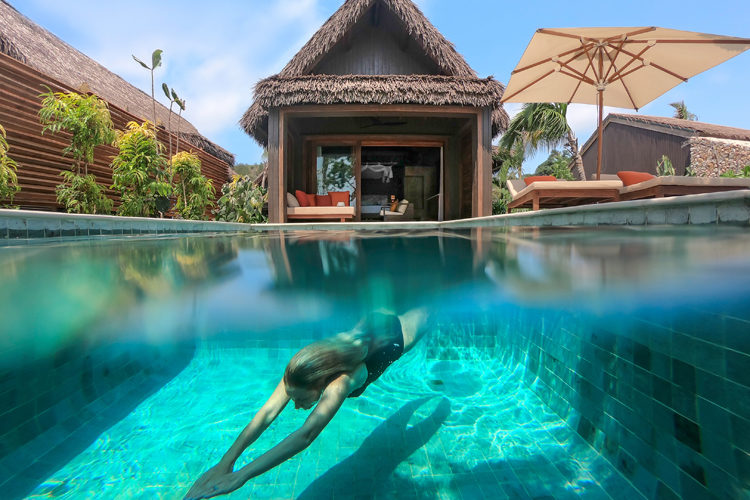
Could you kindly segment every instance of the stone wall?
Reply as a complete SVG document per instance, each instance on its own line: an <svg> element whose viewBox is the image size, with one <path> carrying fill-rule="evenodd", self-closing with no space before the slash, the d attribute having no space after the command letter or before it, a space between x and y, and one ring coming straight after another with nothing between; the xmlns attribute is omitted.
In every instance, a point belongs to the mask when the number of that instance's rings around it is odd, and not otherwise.
<svg viewBox="0 0 750 500"><path fill-rule="evenodd" d="M698 177L718 177L725 172L732 171L739 174L746 165L750 165L750 141L738 141L701 137L693 137L688 140L686 145L690 150L690 166Z"/></svg>

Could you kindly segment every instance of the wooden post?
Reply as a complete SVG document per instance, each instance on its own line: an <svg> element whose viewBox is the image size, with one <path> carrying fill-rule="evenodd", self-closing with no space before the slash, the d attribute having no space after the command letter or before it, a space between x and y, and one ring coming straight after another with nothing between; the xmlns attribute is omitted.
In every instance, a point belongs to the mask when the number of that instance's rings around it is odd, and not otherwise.
<svg viewBox="0 0 750 500"><path fill-rule="evenodd" d="M480 199L479 200L480 192L479 187L481 148L480 132L481 126L481 114L477 113L472 121L471 130L471 147L473 164L472 175L472 198L471 217L477 217L479 213Z"/></svg>
<svg viewBox="0 0 750 500"><path fill-rule="evenodd" d="M475 124L472 128L472 147L474 154L473 199L472 202L472 217L478 217L491 215L491 122L491 118L489 109L480 109L476 115Z"/></svg>
<svg viewBox="0 0 750 500"><path fill-rule="evenodd" d="M287 180L288 156L286 153L287 140L286 121L287 123L285 111L280 110L278 124L278 137L279 141L278 152L278 191L279 195L277 200L278 202L278 210L280 222L287 222L286 199L287 185L286 178Z"/></svg>
<svg viewBox="0 0 750 500"><path fill-rule="evenodd" d="M603 120L603 89L598 90L598 128L597 149L598 153L597 160L597 175L596 179L600 180L602 165L603 137L603 132L602 128Z"/></svg>
<svg viewBox="0 0 750 500"><path fill-rule="evenodd" d="M279 110L274 108L269 110L268 127L268 201L269 223L281 223L285 222L284 215L280 210L279 200L283 194L279 190L279 174L281 169L279 153Z"/></svg>
<svg viewBox="0 0 750 500"><path fill-rule="evenodd" d="M481 199L479 207L479 216L488 216L492 214L492 133L491 110L488 108L484 108L481 113L482 121L481 133L479 136L481 140L480 155L480 187Z"/></svg>

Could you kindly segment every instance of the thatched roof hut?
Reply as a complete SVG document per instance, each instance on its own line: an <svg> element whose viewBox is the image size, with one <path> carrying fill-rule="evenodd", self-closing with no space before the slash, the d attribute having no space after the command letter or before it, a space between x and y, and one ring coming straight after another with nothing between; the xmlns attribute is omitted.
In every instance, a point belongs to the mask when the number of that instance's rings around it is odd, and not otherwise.
<svg viewBox="0 0 750 500"><path fill-rule="evenodd" d="M296 105L333 104L413 104L418 105L492 107L492 135L496 136L507 128L508 116L500 104L504 86L492 78L480 79L455 48L427 19L415 4L409 0L348 0L329 19L279 74L263 80L256 85L254 102L241 119L240 125L263 146L267 144L269 108ZM332 66L324 64L326 57L341 51L345 52L353 27L372 12L378 2L396 19L409 38L406 43L415 43L417 52L427 59L423 64L430 72L415 74L407 70L399 73L380 74L376 69L369 74L331 74Z"/></svg>
<svg viewBox="0 0 750 500"><path fill-rule="evenodd" d="M0 0L0 52L9 56L73 88L92 92L108 102L126 111L143 119L152 119L152 101L151 96L142 91L24 16L4 0ZM181 126L181 138L196 147L202 149L230 165L234 165L234 155L203 137L195 127L184 119ZM157 121L160 125L168 123L169 109L157 102Z"/></svg>

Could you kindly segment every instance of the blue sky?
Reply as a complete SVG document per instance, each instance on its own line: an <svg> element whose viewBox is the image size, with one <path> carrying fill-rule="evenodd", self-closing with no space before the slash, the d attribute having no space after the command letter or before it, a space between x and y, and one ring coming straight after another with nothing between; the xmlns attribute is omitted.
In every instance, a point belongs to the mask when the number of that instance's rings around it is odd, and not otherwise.
<svg viewBox="0 0 750 500"><path fill-rule="evenodd" d="M125 2L78 0L69 3L58 0L9 0L23 14L146 92L150 92L150 75L132 60L131 53L147 61L155 47L164 50L164 64L156 73L156 83L166 82L188 101L185 116L208 138L234 153L238 162L253 163L260 160L262 149L238 127L238 121L252 101L252 89L257 81L278 72L344 0L215 0L211 2L187 0L132 0ZM417 0L417 4L479 74L507 82L535 30L542 27L613 26L654 26L750 38L750 3L746 0L718 0L711 2L687 0L631 0L618 2L588 1L560 2L533 0L514 2L491 0ZM670 102L682 100L702 121L750 129L750 51L741 55L682 84L640 110L642 114L671 116ZM596 127L596 111L594 106L571 105L568 118L582 145ZM530 159L525 169L531 172L546 154ZM510 104L505 107L512 116L521 105Z"/></svg>

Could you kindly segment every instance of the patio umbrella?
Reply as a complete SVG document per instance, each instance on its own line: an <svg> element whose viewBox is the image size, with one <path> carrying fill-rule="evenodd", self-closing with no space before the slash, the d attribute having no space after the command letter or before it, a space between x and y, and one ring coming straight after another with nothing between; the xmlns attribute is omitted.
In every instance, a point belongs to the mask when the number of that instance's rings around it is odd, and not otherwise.
<svg viewBox="0 0 750 500"><path fill-rule="evenodd" d="M502 102L558 102L596 104L598 108L598 146L597 179L601 176L602 149L602 115L604 105L637 110L682 82L737 55L750 48L750 39L730 37L653 27L604 27L589 28L539 29L534 35L507 85Z"/></svg>

